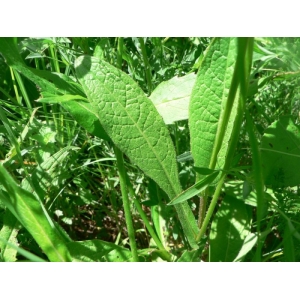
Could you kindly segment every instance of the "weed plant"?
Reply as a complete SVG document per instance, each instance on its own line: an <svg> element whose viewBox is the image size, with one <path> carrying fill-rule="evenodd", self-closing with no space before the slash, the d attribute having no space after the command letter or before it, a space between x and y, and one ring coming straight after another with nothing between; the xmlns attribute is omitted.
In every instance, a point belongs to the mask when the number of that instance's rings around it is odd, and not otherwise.
<svg viewBox="0 0 300 300"><path fill-rule="evenodd" d="M0 38L0 260L12 262L23 261L96 261L100 262L139 261L199 262L204 261L300 261L299 209L300 205L298 168L300 164L299 102L300 38L74 38Z"/></svg>

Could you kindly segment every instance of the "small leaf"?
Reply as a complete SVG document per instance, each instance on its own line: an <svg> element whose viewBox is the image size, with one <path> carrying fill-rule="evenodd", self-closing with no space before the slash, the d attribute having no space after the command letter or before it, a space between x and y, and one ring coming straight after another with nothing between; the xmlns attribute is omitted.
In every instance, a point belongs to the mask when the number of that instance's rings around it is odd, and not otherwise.
<svg viewBox="0 0 300 300"><path fill-rule="evenodd" d="M43 95L44 97L37 100L36 101L36 102L47 103L62 103L77 100L87 101L88 100L84 97L77 95L71 95L67 94L63 95L54 95L50 94L46 96L44 95Z"/></svg>
<svg viewBox="0 0 300 300"><path fill-rule="evenodd" d="M186 190L173 199L172 200L172 201L168 203L168 205L172 205L180 203L186 201L191 198L197 195L202 191L208 187L214 180L218 175L219 173L219 171L215 171L215 172L209 175L208 175Z"/></svg>
<svg viewBox="0 0 300 300"><path fill-rule="evenodd" d="M193 158L190 151L189 151L187 152L186 152L182 154L177 156L177 160L178 162L193 161Z"/></svg>

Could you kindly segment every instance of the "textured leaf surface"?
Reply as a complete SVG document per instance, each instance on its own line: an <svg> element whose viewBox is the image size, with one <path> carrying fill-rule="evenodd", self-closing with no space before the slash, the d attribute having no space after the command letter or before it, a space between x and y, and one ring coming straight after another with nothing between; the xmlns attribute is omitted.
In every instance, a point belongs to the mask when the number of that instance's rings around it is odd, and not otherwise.
<svg viewBox="0 0 300 300"><path fill-rule="evenodd" d="M230 87L236 59L237 50L236 39L232 38L223 38L219 39L214 39L212 43L207 50L206 54L201 65L192 94L189 111L190 115L191 150L195 163L195 167L205 167L210 168L223 169L229 140L231 135L237 105L235 104L233 108L224 138L222 146L220 150L216 166L210 166L211 157L215 144L215 140L218 127L221 122Z"/></svg>
<svg viewBox="0 0 300 300"><path fill-rule="evenodd" d="M263 137L260 150L261 150L261 155L264 174L265 184L270 185L275 188L280 187L295 186L300 184L300 173L296 170L300 170L300 126L295 125L290 117L286 116L274 122L267 128Z"/></svg>
<svg viewBox="0 0 300 300"><path fill-rule="evenodd" d="M158 85L152 93L150 97L151 100L154 104L160 114L163 118L166 124L171 124L176 121L188 119L188 111L192 89L194 85L197 76L193 73L181 77L175 77Z"/></svg>
<svg viewBox="0 0 300 300"><path fill-rule="evenodd" d="M243 202L229 196L225 196L220 207L215 216L212 223L209 239L210 249L210 261L215 262L232 262L237 256L244 243L245 238L250 234L250 214L249 207Z"/></svg>
<svg viewBox="0 0 300 300"><path fill-rule="evenodd" d="M140 88L129 76L118 69L103 61L95 57L85 56L80 56L75 62L75 69L80 82L93 109L93 113L97 115L104 129L116 145L122 151L165 191L171 200L175 196L181 191L178 175L175 151L168 130L153 104L144 94ZM184 230L191 244L194 239L198 229L196 221L190 208L186 203L175 207ZM198 246L194 243L194 247Z"/></svg>
<svg viewBox="0 0 300 300"><path fill-rule="evenodd" d="M69 253L61 236L55 227L51 226L50 219L46 211L38 200L29 192L19 187L2 165L0 165L0 180L6 191L0 191L0 197L2 201L23 226L27 229L51 261L70 261L71 259Z"/></svg>
<svg viewBox="0 0 300 300"><path fill-rule="evenodd" d="M105 130L119 148L129 156L131 160L135 163L152 178L170 195L177 194L180 190L174 147L170 138L169 133L162 119L157 112L154 106L144 94L143 92L131 78L124 73L105 62L94 57L82 56L76 60L75 65L76 72L81 83L89 99Z"/></svg>

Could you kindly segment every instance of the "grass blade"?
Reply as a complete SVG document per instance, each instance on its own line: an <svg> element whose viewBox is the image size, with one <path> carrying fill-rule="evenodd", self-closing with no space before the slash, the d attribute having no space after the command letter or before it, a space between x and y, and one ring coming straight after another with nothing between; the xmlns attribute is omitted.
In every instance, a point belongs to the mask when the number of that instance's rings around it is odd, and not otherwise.
<svg viewBox="0 0 300 300"><path fill-rule="evenodd" d="M0 198L7 207L24 227L28 230L33 237L48 257L50 261L71 261L69 252L64 242L56 228L51 226L50 222L48 220L50 217L46 215L46 212L41 203L29 192L19 187L2 165L0 165L0 180L4 187L7 193L0 191Z"/></svg>

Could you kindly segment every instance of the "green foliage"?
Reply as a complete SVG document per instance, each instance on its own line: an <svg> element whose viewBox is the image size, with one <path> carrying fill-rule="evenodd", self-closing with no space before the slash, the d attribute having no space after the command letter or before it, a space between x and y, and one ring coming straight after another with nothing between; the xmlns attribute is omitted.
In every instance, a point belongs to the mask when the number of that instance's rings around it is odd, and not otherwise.
<svg viewBox="0 0 300 300"><path fill-rule="evenodd" d="M300 183L300 176L294 169L300 167L300 155L299 151L300 143L300 127L295 124L289 116L284 116L270 125L265 131L262 141L261 149L263 169L264 171L265 183L276 188L280 187L295 186Z"/></svg>
<svg viewBox="0 0 300 300"><path fill-rule="evenodd" d="M210 261L215 262L221 261L226 262L234 261L243 245L244 240L250 233L250 211L251 213L250 207L241 201L239 201L232 197L226 196L222 201L221 207L218 210L213 220L211 227L209 239L210 239Z"/></svg>
<svg viewBox="0 0 300 300"><path fill-rule="evenodd" d="M193 73L180 77L175 77L167 81L162 82L152 93L150 97L151 100L160 114L163 118L166 124L171 124L177 121L184 120L188 119L188 111L191 93L195 82L196 76L194 73Z"/></svg>
<svg viewBox="0 0 300 300"><path fill-rule="evenodd" d="M78 38L1 38L0 47L0 255L1 261L121 261L165 261L188 262L213 261L300 261L300 229L298 220L300 207L300 180L297 170L299 163L299 58L300 38Z"/></svg>

